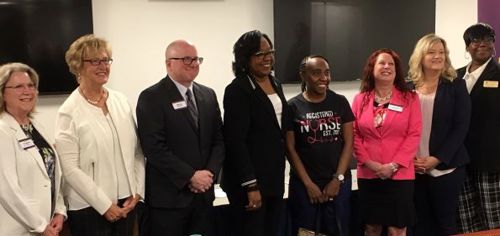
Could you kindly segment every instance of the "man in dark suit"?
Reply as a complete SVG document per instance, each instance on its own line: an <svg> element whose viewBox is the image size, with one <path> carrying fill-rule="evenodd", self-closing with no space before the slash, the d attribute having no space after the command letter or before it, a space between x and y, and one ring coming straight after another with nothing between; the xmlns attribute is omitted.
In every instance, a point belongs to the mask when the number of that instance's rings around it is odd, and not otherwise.
<svg viewBox="0 0 500 236"><path fill-rule="evenodd" d="M465 145L470 157L471 161L467 169L467 174L460 197L459 210L460 219L459 224L461 232L471 232L496 228L500 228L500 103L500 67L496 61L494 44L495 40L495 32L491 26L483 23L478 23L468 28L463 35L467 51L473 60L466 66L457 70L457 77L465 79L470 96L472 107L469 131L465 141Z"/></svg>
<svg viewBox="0 0 500 236"><path fill-rule="evenodd" d="M143 91L139 97L137 107L137 116L139 136L144 153L147 159L146 168L146 203L148 207L148 213L146 227L149 235L162 235L183 236L193 234L207 235L209 226L209 214L214 198L213 182L219 171L224 157L224 148L221 128L222 124L221 116L215 92L206 86L193 82L199 71L199 66L203 60L197 53L195 46L183 40L175 40L165 49L167 76L157 83Z"/></svg>

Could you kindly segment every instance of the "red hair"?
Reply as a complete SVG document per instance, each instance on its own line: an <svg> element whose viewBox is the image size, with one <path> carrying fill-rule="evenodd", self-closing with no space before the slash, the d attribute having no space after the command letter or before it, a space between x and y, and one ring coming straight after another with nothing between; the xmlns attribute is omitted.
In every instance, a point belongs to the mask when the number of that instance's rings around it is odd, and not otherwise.
<svg viewBox="0 0 500 236"><path fill-rule="evenodd" d="M375 64L377 59L380 54L385 53L389 54L393 59L395 63L395 71L396 73L394 81L394 86L399 90L403 92L408 92L409 90L406 84L402 71L401 65L401 61L399 55L395 51L386 48L382 48L372 53L368 58L363 70L362 80L360 90L362 92L367 92L372 91L375 87L375 79L373 73Z"/></svg>

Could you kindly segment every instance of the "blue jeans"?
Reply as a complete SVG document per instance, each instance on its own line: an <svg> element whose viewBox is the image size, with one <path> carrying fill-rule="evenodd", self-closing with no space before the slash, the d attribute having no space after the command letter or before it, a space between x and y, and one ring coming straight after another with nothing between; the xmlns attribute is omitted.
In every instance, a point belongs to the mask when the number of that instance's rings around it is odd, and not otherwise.
<svg viewBox="0 0 500 236"><path fill-rule="evenodd" d="M296 235L299 227L305 228L311 230L315 230L316 222L315 223L317 209L321 210L321 233L325 233L331 235L349 236L350 220L350 211L351 181L350 177L346 178L343 184L341 184L338 196L333 201L329 201L320 205L310 203L306 188L299 178L291 174L290 177L288 201L290 211L292 235ZM321 190L325 186L319 185Z"/></svg>

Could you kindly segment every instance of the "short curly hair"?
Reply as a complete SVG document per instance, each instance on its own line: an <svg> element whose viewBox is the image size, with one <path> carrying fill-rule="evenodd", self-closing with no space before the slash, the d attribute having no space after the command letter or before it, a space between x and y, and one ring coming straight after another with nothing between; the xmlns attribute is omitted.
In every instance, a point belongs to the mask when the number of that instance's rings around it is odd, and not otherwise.
<svg viewBox="0 0 500 236"><path fill-rule="evenodd" d="M84 56L95 56L100 52L105 51L110 59L112 55L112 52L107 41L101 38L97 37L92 34L88 34L83 36L79 38L71 44L69 48L65 54L65 59L70 71L77 79L80 71L83 66L83 62Z"/></svg>
<svg viewBox="0 0 500 236"><path fill-rule="evenodd" d="M35 87L38 91L39 80L39 76L35 70L29 66L25 64L17 62L13 62L15 63L10 63L4 64L0 66L0 114L4 112L6 108L5 106L4 95L5 87L11 76L15 72L26 72L29 76ZM29 118L34 110L34 109L28 114Z"/></svg>

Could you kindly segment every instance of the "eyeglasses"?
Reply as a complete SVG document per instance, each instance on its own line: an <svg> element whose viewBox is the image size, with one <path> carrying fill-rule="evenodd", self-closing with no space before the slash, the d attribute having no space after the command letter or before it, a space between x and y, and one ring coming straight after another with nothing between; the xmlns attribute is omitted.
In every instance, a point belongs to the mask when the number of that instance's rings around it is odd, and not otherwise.
<svg viewBox="0 0 500 236"><path fill-rule="evenodd" d="M13 86L5 86L6 89L13 89L15 92L20 93L22 93L26 88L28 91L32 91L36 90L36 88L35 84L31 83L27 83L29 84L20 84Z"/></svg>
<svg viewBox="0 0 500 236"><path fill-rule="evenodd" d="M183 64L186 65L191 65L195 60L200 66L203 62L204 58L202 57L185 57L179 58L175 57L177 58L169 58L169 60L182 60Z"/></svg>
<svg viewBox="0 0 500 236"><path fill-rule="evenodd" d="M83 59L83 62L87 62L94 66L98 66L102 64L107 65L111 65L113 61L113 59L109 58L106 58L102 59Z"/></svg>
<svg viewBox="0 0 500 236"><path fill-rule="evenodd" d="M479 38L475 38L471 40L472 45L473 44L477 44L475 45L482 43L482 42L486 43L490 43L494 42L494 38L489 36L485 36L487 37Z"/></svg>
<svg viewBox="0 0 500 236"><path fill-rule="evenodd" d="M274 56L274 55L276 51L273 49L272 49L268 51L260 51L252 55L258 57L260 59L265 58L263 57L270 56L268 55Z"/></svg>

